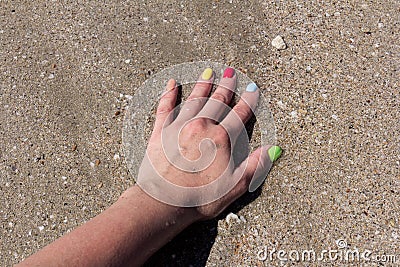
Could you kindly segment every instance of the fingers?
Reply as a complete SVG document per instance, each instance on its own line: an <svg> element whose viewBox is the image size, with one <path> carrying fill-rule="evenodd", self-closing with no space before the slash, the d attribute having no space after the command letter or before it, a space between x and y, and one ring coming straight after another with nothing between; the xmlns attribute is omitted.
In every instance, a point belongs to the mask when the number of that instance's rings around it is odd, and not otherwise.
<svg viewBox="0 0 400 267"><path fill-rule="evenodd" d="M162 128L168 125L172 122L173 118L171 111L175 108L178 91L178 89L176 85L176 81L174 79L170 79L167 84L165 92L161 96L158 107L156 111L156 119L154 125L153 134L161 134Z"/></svg>
<svg viewBox="0 0 400 267"><path fill-rule="evenodd" d="M192 119L203 107L207 100L207 98L211 90L213 84L214 78L214 74L212 68L206 68L203 72L201 76L200 76L191 93L181 108L181 111L175 120L180 121L186 121Z"/></svg>
<svg viewBox="0 0 400 267"><path fill-rule="evenodd" d="M227 115L224 119L220 124L230 133L234 134L235 133L240 133L244 126L247 121L252 117L255 112L256 107L259 99L259 91L257 87L253 82L247 86L246 91L242 93L241 98L239 101Z"/></svg>
<svg viewBox="0 0 400 267"><path fill-rule="evenodd" d="M204 106L197 116L202 117L209 118L218 121L224 113L225 113L232 98L233 93L236 87L236 76L235 72L233 68L227 68L224 72L223 77L220 82L217 88L210 98Z"/></svg>

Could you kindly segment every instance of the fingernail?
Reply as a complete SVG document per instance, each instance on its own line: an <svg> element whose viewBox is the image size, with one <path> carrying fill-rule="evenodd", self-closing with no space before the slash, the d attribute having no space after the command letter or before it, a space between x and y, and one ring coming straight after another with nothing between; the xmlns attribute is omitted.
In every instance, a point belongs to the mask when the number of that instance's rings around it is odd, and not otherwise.
<svg viewBox="0 0 400 267"><path fill-rule="evenodd" d="M202 79L204 80L208 80L212 77L213 73L213 70L211 68L207 68L203 71L202 75Z"/></svg>
<svg viewBox="0 0 400 267"><path fill-rule="evenodd" d="M226 68L223 74L223 78L232 78L234 76L235 72L233 68L228 67L227 70Z"/></svg>
<svg viewBox="0 0 400 267"><path fill-rule="evenodd" d="M273 146L269 148L268 153L271 161L274 162L281 156L282 152L282 151L281 147L277 146Z"/></svg>
<svg viewBox="0 0 400 267"><path fill-rule="evenodd" d="M255 83L251 83L247 85L246 91L249 92L255 92L257 89L258 88L256 84Z"/></svg>
<svg viewBox="0 0 400 267"><path fill-rule="evenodd" d="M171 79L167 82L166 91L169 91L175 88L176 82L174 79Z"/></svg>

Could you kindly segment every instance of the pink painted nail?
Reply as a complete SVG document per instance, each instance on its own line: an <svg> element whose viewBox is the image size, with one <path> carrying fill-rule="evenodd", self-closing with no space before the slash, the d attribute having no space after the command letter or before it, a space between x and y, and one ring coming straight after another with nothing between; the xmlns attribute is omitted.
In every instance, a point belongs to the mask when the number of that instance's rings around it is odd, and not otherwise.
<svg viewBox="0 0 400 267"><path fill-rule="evenodd" d="M228 67L227 70L226 68L223 74L223 78L232 78L234 76L235 72L233 68Z"/></svg>

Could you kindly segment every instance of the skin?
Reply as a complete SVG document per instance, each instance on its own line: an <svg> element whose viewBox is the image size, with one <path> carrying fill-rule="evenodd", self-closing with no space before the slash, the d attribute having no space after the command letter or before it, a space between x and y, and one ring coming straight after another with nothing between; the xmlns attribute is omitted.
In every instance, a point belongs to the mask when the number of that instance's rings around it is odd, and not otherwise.
<svg viewBox="0 0 400 267"><path fill-rule="evenodd" d="M272 163L268 156L268 146L258 148L242 163L236 167L229 164L229 158L231 154L231 146L227 130L234 135L243 129L241 123L246 123L252 115L251 109L256 106L260 90L243 93L240 100L222 121L218 124L213 120L201 116L219 117L224 104L230 104L236 82L236 74L231 78L223 78L216 90L211 96L214 101L199 101L200 98L209 96L214 75L210 79L204 80L200 77L188 99L175 119L169 115L176 105L178 90L173 79L168 82L165 92L160 99L153 131L147 149L147 154L140 169L139 178L143 180L144 187L154 188L158 185L153 180L155 171L165 179L177 185L191 187L205 185L213 181L227 170L229 179L238 179L237 183L229 192L213 202L193 207L173 206L162 202L149 195L137 184L124 192L116 202L102 213L76 229L55 241L22 262L17 266L140 266L156 251L189 225L197 221L216 217L221 211L246 192L253 177L261 174L266 175ZM163 135L168 136L178 136L180 149L169 148L168 153L173 158L185 157L190 160L201 159L202 152L214 149L215 157L211 164L203 170L192 172L186 172L176 167L163 153ZM197 201L199 196L189 193L178 196L187 203ZM200 144L206 138L212 142Z"/></svg>

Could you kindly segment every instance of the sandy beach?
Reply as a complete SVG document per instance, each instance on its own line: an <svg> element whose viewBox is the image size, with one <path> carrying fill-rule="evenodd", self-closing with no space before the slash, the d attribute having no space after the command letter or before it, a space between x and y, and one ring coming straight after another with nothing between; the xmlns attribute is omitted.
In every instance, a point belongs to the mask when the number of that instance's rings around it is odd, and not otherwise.
<svg viewBox="0 0 400 267"><path fill-rule="evenodd" d="M381 262L400 262L400 1L221 1L81 1L0 1L0 266L11 266L98 214L113 203L125 189L135 183L125 161L122 132L126 107L138 88L148 79L166 68L186 62L210 61L233 66L258 84L274 118L277 142L285 151L275 164L261 189L245 196L215 220L197 223L174 239L149 260L147 266L278 266L282 263L311 266L361 264L363 259L353 259L295 260L296 250L300 256L304 250L313 250L319 256L322 250L355 251L371 251L368 264L377 265ZM285 259L279 259L276 251L269 257L272 250L286 252Z"/></svg>

